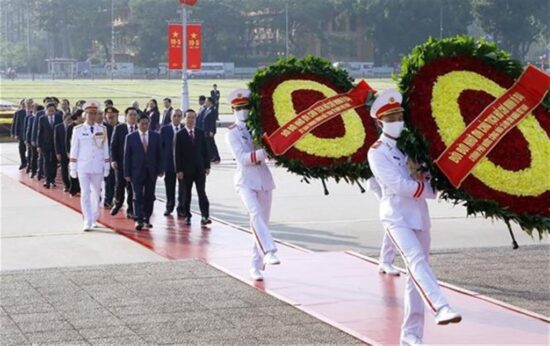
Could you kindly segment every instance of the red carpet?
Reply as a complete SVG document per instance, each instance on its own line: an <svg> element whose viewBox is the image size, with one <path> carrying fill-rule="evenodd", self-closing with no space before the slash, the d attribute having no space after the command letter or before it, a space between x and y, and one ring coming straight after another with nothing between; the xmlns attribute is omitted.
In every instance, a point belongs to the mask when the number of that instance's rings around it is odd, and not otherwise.
<svg viewBox="0 0 550 346"><path fill-rule="evenodd" d="M133 231L133 222L125 218L123 211L114 218L104 211L100 220L102 224L170 259L200 259L231 275L312 315L370 344L398 344L402 312L404 277L394 278L378 274L375 261L351 253L339 252L324 252L314 253L287 243L279 242L279 256L283 265L267 267L264 283L252 283L248 278L248 269L253 242L251 234L220 222L214 222L209 229L201 229L197 215L192 226L186 226L175 217L163 217L164 204L157 201L152 222L155 229L139 232ZM450 326L436 326L431 314L427 312L424 341L429 344L528 344L547 345L549 341L550 319L441 282L450 303L463 315L463 323ZM52 190L44 189L40 183L18 172L15 167L4 166L3 170L8 176L45 195L75 210L80 212L80 200L64 193L58 188Z"/></svg>

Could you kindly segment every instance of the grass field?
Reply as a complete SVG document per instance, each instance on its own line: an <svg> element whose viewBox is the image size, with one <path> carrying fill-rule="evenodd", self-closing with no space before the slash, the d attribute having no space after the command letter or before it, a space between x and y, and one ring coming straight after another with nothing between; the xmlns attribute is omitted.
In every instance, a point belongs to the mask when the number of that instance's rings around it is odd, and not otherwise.
<svg viewBox="0 0 550 346"><path fill-rule="evenodd" d="M68 98L73 105L78 99L96 99L101 101L110 98L121 111L134 100L138 100L142 109L150 98L156 98L159 103L159 107L162 109L162 99L169 96L176 107L180 106L181 80L39 80L35 81L27 80L1 80L0 85L0 99L17 103L20 99L28 96L41 101L46 96L54 95L60 98ZM200 95L209 96L212 84L216 83L221 93L221 113L230 113L226 98L229 92L234 89L246 87L248 80L240 80L227 79L223 80L189 80L190 103L192 107L196 108L198 104L197 100ZM395 86L394 82L389 79L371 79L368 84L379 90L384 90Z"/></svg>

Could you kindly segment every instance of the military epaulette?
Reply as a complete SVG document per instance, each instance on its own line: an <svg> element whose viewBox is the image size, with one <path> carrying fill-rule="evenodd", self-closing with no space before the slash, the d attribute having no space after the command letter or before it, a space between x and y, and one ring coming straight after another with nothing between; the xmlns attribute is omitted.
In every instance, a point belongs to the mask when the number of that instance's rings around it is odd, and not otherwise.
<svg viewBox="0 0 550 346"><path fill-rule="evenodd" d="M379 140L372 144L370 148L376 149L377 148L381 145L382 142Z"/></svg>
<svg viewBox="0 0 550 346"><path fill-rule="evenodd" d="M80 125L76 125L74 128L74 130L75 130L83 126L83 124L78 124Z"/></svg>
<svg viewBox="0 0 550 346"><path fill-rule="evenodd" d="M237 124L234 123L232 124L229 126L228 125L228 129L232 129L238 126L237 125Z"/></svg>

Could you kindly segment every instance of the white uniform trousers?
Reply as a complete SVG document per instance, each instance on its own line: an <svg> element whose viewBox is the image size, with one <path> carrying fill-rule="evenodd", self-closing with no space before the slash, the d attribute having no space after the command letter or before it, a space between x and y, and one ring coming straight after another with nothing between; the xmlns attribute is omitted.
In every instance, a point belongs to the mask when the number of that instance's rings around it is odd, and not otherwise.
<svg viewBox="0 0 550 346"><path fill-rule="evenodd" d="M442 292L429 264L429 254L431 238L430 230L413 230L409 228L388 226L386 232L402 256L406 264L409 275L408 274L404 298L404 319L402 327L402 334L410 333L422 338L424 327L424 302L434 313L440 308L448 303Z"/></svg>
<svg viewBox="0 0 550 346"><path fill-rule="evenodd" d="M276 252L277 248L270 231L268 227L270 215L272 199L272 190L255 190L245 187L239 186L238 192L243 202L249 213L250 219L251 230L253 234L254 240L252 263L252 267L259 270L263 270L263 257L269 252Z"/></svg>
<svg viewBox="0 0 550 346"><path fill-rule="evenodd" d="M101 189L103 180L103 173L78 173L78 177L81 189L81 206L85 224L89 227L99 219L100 207Z"/></svg>
<svg viewBox="0 0 550 346"><path fill-rule="evenodd" d="M382 263L393 264L395 256L395 249L393 244L387 233L388 232L384 232L383 240L382 242L379 259L380 263Z"/></svg>

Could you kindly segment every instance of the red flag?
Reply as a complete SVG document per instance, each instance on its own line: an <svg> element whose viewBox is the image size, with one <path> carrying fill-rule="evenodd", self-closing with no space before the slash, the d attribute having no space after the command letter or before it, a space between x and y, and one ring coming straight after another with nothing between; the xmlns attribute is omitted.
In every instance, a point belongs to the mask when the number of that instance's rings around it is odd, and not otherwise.
<svg viewBox="0 0 550 346"><path fill-rule="evenodd" d="M193 6L197 3L197 0L179 0L179 1L182 5L186 5Z"/></svg>
<svg viewBox="0 0 550 346"><path fill-rule="evenodd" d="M181 24L168 24L168 35L167 39L168 43L168 69L177 70L181 70L182 66L182 47L183 39L182 41L183 32ZM200 24L187 24L187 69L196 70L201 68L201 49L202 45L201 26Z"/></svg>

